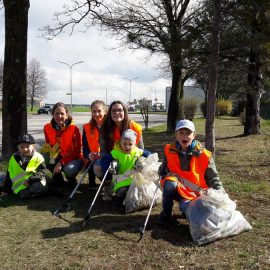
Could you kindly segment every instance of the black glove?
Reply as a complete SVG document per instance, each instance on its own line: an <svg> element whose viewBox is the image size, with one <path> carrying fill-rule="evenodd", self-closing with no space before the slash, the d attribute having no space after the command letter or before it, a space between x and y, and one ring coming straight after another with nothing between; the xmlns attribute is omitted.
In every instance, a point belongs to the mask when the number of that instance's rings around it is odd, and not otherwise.
<svg viewBox="0 0 270 270"><path fill-rule="evenodd" d="M109 169L108 167L109 172L113 174L117 174L117 173L119 169L119 162L117 160L113 160L110 164Z"/></svg>

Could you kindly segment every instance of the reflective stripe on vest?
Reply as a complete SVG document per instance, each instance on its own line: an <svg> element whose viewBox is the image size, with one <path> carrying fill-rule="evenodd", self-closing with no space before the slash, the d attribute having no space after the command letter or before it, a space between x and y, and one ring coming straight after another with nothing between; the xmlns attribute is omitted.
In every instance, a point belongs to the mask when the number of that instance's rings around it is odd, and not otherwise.
<svg viewBox="0 0 270 270"><path fill-rule="evenodd" d="M52 127L51 123L49 123L44 126L44 129L45 137L47 137L49 141L46 143L49 143L52 148L56 143L58 143L61 150L60 154L62 158L67 156L74 151L73 150L73 138L76 126L72 123L61 133L61 137L57 137L57 131L56 129Z"/></svg>
<svg viewBox="0 0 270 270"><path fill-rule="evenodd" d="M118 161L120 165L118 172L118 175L113 176L114 191L115 191L121 187L128 186L132 183L132 177L129 177L132 175L132 171L135 163L138 157L142 155L143 151L143 150L136 147L133 150L130 154L126 154L121 151L118 146L117 144L114 149L111 152L112 157Z"/></svg>
<svg viewBox="0 0 270 270"><path fill-rule="evenodd" d="M200 189L207 188L207 186L204 177L205 172L208 166L209 160L211 156L211 152L203 148L201 155L197 157L192 156L190 163L190 170L188 171L181 170L180 162L179 157L179 152L176 148L174 143L172 144L167 144L164 149L164 152L167 159L167 166L170 172L179 176L178 179L183 179L182 184L178 181L177 189L180 195L185 198L191 200L197 197L199 194Z"/></svg>
<svg viewBox="0 0 270 270"><path fill-rule="evenodd" d="M130 127L129 128L136 132L137 136L136 141L136 146L140 140L140 139L142 135L142 128L140 124L136 123L136 122L131 120L130 125ZM114 142L116 142L120 140L121 136L119 128L115 128L114 130L114 134L113 139L114 137Z"/></svg>
<svg viewBox="0 0 270 270"><path fill-rule="evenodd" d="M92 124L90 123L88 123L83 125L83 128L85 132L89 148L90 152L100 152L99 139L99 131L97 127L92 128Z"/></svg>
<svg viewBox="0 0 270 270"><path fill-rule="evenodd" d="M36 170L41 163L45 161L43 157L40 153L36 152L35 152L33 156L29 162L25 170L23 170L14 157L14 154L11 158L9 162L8 170L12 184L12 189L15 194L17 194L22 190L28 187L23 184L36 172Z"/></svg>

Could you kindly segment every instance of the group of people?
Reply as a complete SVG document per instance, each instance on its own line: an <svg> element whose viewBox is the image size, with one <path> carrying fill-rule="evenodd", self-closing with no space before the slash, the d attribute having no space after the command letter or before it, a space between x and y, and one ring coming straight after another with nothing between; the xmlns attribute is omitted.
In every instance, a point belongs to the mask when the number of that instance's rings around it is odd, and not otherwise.
<svg viewBox="0 0 270 270"><path fill-rule="evenodd" d="M17 144L18 151L12 155L9 162L4 187L4 192L12 192L23 199L35 197L47 194L54 195L61 195L65 184L75 187L77 183L76 177L84 165L88 168L89 188L97 188L96 178L102 179L105 174L107 175L106 186L113 190L113 202L116 207L123 207L123 202L129 187L132 182L132 177L129 172L138 166L139 156L147 157L150 153L144 147L141 125L129 119L127 108L121 101L113 101L108 108L103 101L97 100L90 105L91 117L89 123L84 124L82 136L79 129L75 124L67 106L61 102L56 103L53 108L51 121L44 126L44 132L46 144L42 146L40 153L35 149L35 139L29 134L23 134L19 136ZM179 209L184 213L189 202L200 195L199 191L193 189L192 186L198 186L202 189L212 188L217 189L224 189L218 176L214 161L210 151L206 150L199 142L195 140L196 134L195 127L192 121L184 119L177 123L175 131L175 141L164 146L164 158L159 170L160 180L163 190L163 209L157 221L161 224L174 222L172 215L172 209L174 201L179 202Z"/></svg>

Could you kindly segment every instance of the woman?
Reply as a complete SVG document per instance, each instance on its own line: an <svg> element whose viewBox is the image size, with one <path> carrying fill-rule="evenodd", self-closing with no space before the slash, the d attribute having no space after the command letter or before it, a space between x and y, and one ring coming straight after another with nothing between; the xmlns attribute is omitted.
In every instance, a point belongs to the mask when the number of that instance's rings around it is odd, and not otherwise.
<svg viewBox="0 0 270 270"><path fill-rule="evenodd" d="M93 164L99 159L100 155L99 139L100 129L103 122L105 118L107 112L107 108L104 102L99 100L94 100L96 101L93 101L90 107L92 116L91 121L83 125L83 134L82 138L83 148L83 154L84 158L90 160L91 164L91 166L88 172L89 178L89 187L91 188L95 188L96 186L95 179L95 175L93 171Z"/></svg>
<svg viewBox="0 0 270 270"><path fill-rule="evenodd" d="M144 149L142 134L142 129L141 125L129 119L128 115L128 111L125 105L120 101L113 101L109 107L108 112L106 118L103 123L101 129L101 134L99 142L100 142L100 150L101 156L108 154L113 150L114 144L120 140L123 132L128 129L134 130L137 136L136 141L137 148ZM94 171L97 177L102 178L103 175L100 162L96 162L94 169Z"/></svg>
<svg viewBox="0 0 270 270"><path fill-rule="evenodd" d="M70 185L73 186L77 184L76 180L76 176L82 167L83 163L81 149L82 144L81 141L81 136L80 132L78 128L74 123L72 117L70 116L68 107L62 102L57 102L54 106L52 110L52 120L44 126L44 130L45 138L47 145L47 151L50 155L50 160L47 166L52 171L55 182L57 186L63 186L64 182L63 177L61 173L63 171Z"/></svg>
<svg viewBox="0 0 270 270"><path fill-rule="evenodd" d="M125 105L120 101L113 101L109 107L107 116L102 126L101 131L100 146L102 155L105 153L110 153L114 146L115 142L119 141L123 132L128 129L131 129L136 132L137 135L136 144L139 148L144 149L142 134L142 129L141 125L132 120L130 120L128 115L128 111Z"/></svg>

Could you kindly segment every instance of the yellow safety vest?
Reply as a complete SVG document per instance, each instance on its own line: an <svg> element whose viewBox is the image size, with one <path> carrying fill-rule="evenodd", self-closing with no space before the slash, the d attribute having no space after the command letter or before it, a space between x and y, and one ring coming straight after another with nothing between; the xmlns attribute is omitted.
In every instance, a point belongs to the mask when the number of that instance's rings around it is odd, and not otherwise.
<svg viewBox="0 0 270 270"><path fill-rule="evenodd" d="M143 154L143 150L136 147L133 150L130 154L123 153L118 147L115 147L111 152L112 157L117 160L119 161L120 167L118 173L118 174L113 176L113 188L115 192L121 187L128 186L132 183L133 178L132 180L133 168L135 163L138 158L139 157Z"/></svg>
<svg viewBox="0 0 270 270"><path fill-rule="evenodd" d="M20 166L16 160L13 154L9 162L8 169L9 174L12 182L12 189L15 194L17 194L22 190L27 188L27 186L23 184L35 173L36 173L36 170L41 163L45 161L43 157L40 153L36 152L35 152L33 156L29 162L25 170Z"/></svg>

